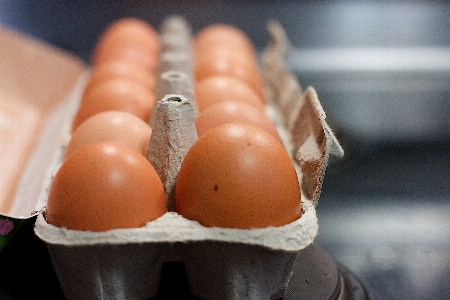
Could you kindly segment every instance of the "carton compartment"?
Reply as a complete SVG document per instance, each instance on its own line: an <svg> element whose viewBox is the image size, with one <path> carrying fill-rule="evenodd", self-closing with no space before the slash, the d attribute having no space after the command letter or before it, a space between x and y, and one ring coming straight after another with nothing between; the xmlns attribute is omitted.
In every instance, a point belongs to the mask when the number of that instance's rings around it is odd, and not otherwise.
<svg viewBox="0 0 450 300"><path fill-rule="evenodd" d="M184 262L191 295L204 299L280 299L285 293L298 252L312 243L318 231L318 223L315 209L320 193L321 185L330 154L342 155L342 150L325 121L325 116L313 88L309 88L304 92L293 76L283 66L286 40L282 28L273 23L268 27L272 37L270 46L263 54L262 68L268 95L267 113L278 129L284 145L294 161L302 189L302 217L292 223L279 227L252 229L206 228L195 221L186 219L173 211L174 198L172 193L182 159L196 137L195 130L185 135L180 128L193 128L193 119L196 113L192 87L192 75L190 67L181 70L175 69L184 54L190 54L189 43L176 43L191 33L186 22L179 17L167 18L161 29L163 48L172 53L182 53L183 55L168 55L160 70L159 94L161 98L150 121L154 126L147 156L156 167L165 187L170 212L140 228L111 230L104 232L85 232L56 227L46 222L44 209L37 217L35 231L38 237L47 243L56 273L66 298L71 299L147 299L157 296L162 269L165 262ZM60 157L55 157L52 167L55 172L61 162ZM177 76L167 76L168 72L176 72ZM182 38L171 37L182 32ZM162 149L155 146L162 143ZM58 147L61 154L64 147ZM171 56L177 63L172 64ZM163 124L173 124L173 128ZM160 153L159 157L150 153ZM176 147L167 147L168 143Z"/></svg>

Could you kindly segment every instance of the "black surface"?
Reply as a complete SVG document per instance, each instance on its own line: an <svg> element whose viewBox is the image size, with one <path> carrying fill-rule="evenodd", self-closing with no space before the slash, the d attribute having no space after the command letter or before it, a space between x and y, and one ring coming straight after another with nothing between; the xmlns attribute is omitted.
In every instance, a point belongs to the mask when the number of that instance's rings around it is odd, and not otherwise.
<svg viewBox="0 0 450 300"><path fill-rule="evenodd" d="M166 262L163 266L159 290L159 295L151 300L188 299L193 299L199 299L189 294L189 289L188 279L185 272L184 262Z"/></svg>
<svg viewBox="0 0 450 300"><path fill-rule="evenodd" d="M0 254L0 299L4 300L9 299L63 299L62 293L51 263L47 250L46 245L35 236L33 230L34 223L34 219L21 229L21 230L8 246L6 246Z"/></svg>
<svg viewBox="0 0 450 300"><path fill-rule="evenodd" d="M340 293L345 294L344 299L362 300L381 300L378 294L371 290L370 286L367 285L367 283L362 282L360 278L346 267L338 264L338 268L342 278L344 290Z"/></svg>
<svg viewBox="0 0 450 300"><path fill-rule="evenodd" d="M300 251L300 252L297 258L292 276L290 280L289 286L284 299L288 300L303 299L335 299L339 296L341 287L339 270L329 255L324 252L321 248L316 245L312 245Z"/></svg>
<svg viewBox="0 0 450 300"><path fill-rule="evenodd" d="M355 274L342 264L335 263L331 257L317 244L313 244L300 252L296 262L292 277L291 278L288 289L283 299L288 300L310 299L315 300L324 299L335 300L339 299L344 300L376 300L380 299L369 286L365 283Z"/></svg>

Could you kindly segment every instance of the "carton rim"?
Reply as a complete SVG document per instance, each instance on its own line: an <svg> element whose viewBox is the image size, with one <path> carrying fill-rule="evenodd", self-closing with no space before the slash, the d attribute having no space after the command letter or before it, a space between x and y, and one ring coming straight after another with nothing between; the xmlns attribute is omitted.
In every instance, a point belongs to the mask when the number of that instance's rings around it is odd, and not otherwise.
<svg viewBox="0 0 450 300"><path fill-rule="evenodd" d="M111 245L126 244L159 243L191 242L210 241L246 244L260 246L274 250L291 251L298 251L311 244L318 232L318 222L314 205L308 199L302 203L303 215L297 220L283 226L262 228L244 229L209 227L202 226L197 221L189 220L174 212L168 212L161 217L148 223L140 228L128 228L114 229L102 232L83 231L57 227L46 222L43 214L38 215L35 225L35 234L46 243L65 246Z"/></svg>

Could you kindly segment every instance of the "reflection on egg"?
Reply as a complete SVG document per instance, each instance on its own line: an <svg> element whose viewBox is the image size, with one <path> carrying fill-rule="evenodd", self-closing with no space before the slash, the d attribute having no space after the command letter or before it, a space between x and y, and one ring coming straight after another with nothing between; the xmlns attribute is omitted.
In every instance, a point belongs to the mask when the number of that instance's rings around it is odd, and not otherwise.
<svg viewBox="0 0 450 300"><path fill-rule="evenodd" d="M272 226L282 226L298 219L302 215L300 188L295 168L288 154L281 144L272 135L257 127L251 125L239 123L228 123L211 129L197 140L189 150L181 166L176 189L176 211L188 219L195 220L208 227L213 226L231 228L260 228Z"/></svg>
<svg viewBox="0 0 450 300"><path fill-rule="evenodd" d="M219 125L235 122L245 123L256 126L268 132L278 140L281 142L281 139L276 128L271 121L262 110L258 109L253 106L243 102L231 101L223 101L209 107L200 113L195 120L196 129L199 137L201 136L209 130Z"/></svg>
<svg viewBox="0 0 450 300"><path fill-rule="evenodd" d="M230 51L222 51L218 49L216 50L197 54L194 66L195 70L195 78L197 82L199 82L209 77L216 75L224 75L234 77L248 84L256 93L261 99L265 99L265 94L263 84L259 74L259 71L255 63L250 59L244 55L239 55L239 53L234 53Z"/></svg>
<svg viewBox="0 0 450 300"><path fill-rule="evenodd" d="M255 52L252 42L244 32L238 28L228 24L219 24L210 25L202 29L195 35L194 42L194 51L197 53L202 53L212 48L229 48L236 52L242 53L251 57L253 57Z"/></svg>
<svg viewBox="0 0 450 300"><path fill-rule="evenodd" d="M139 50L141 54L152 58L153 59L159 56L160 46L159 36L156 30L149 24L143 20L132 18L122 18L109 25L99 38L93 51L92 58L92 64L95 65L110 58L115 55L127 55L117 50L126 49Z"/></svg>
<svg viewBox="0 0 450 300"><path fill-rule="evenodd" d="M148 222L154 220L167 212L165 195L163 186L158 175L153 167L143 155L128 146L114 142L97 142L81 148L66 159L57 172L53 180L49 191L46 215L47 222L58 227L63 227L74 230L97 231L104 231L117 228L135 228L144 226Z"/></svg>
<svg viewBox="0 0 450 300"><path fill-rule="evenodd" d="M152 131L151 127L145 122L136 116L127 112L117 111L106 111L92 116L83 122L73 133L70 141L65 150L65 159L77 150L82 147L89 144L100 141L115 141L127 145L136 150L145 156Z"/></svg>
<svg viewBox="0 0 450 300"><path fill-rule="evenodd" d="M120 78L116 78L103 81L87 90L83 96L79 110L73 122L73 129L75 129L86 119L98 113L110 110L116 110L128 112L137 116L146 122L148 122L154 105L155 99L154 94L142 85L132 80Z"/></svg>
<svg viewBox="0 0 450 300"><path fill-rule="evenodd" d="M148 72L152 74L156 72L158 65L158 57L154 55L150 55L141 49L137 48L122 46L124 47L114 48L103 54L96 62L95 67L100 66L100 65L117 61L124 62L132 64L138 64Z"/></svg>
<svg viewBox="0 0 450 300"><path fill-rule="evenodd" d="M103 81L116 78L126 78L135 81L144 85L150 90L154 89L156 83L156 79L154 75L143 67L137 63L131 63L123 61L112 61L101 64L97 66L93 69L85 90L87 90L91 87L96 85Z"/></svg>
<svg viewBox="0 0 450 300"><path fill-rule="evenodd" d="M224 75L217 75L206 78L195 85L195 91L196 101L199 111L202 111L212 105L225 101L234 101L247 103L261 110L264 110L264 104L262 100L247 84L236 78Z"/></svg>

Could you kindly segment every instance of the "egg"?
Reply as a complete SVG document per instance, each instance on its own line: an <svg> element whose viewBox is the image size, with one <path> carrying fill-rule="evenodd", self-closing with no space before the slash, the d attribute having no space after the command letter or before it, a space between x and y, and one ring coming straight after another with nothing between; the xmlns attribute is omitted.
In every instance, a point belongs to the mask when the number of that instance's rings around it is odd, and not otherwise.
<svg viewBox="0 0 450 300"><path fill-rule="evenodd" d="M225 101L234 101L247 103L261 110L264 110L264 103L252 88L242 81L234 77L223 75L215 75L199 81L201 82L196 83L194 87L197 107L200 112L212 105Z"/></svg>
<svg viewBox="0 0 450 300"><path fill-rule="evenodd" d="M147 222L157 219L167 212L164 188L155 170L145 157L135 150L125 145L114 142L97 142L81 148L72 154L60 167L54 177L49 190L46 217L47 222L55 226L74 230L93 231L105 231L118 228L135 228L144 226Z"/></svg>
<svg viewBox="0 0 450 300"><path fill-rule="evenodd" d="M198 136L201 136L211 129L217 126L228 123L237 122L244 123L256 126L266 131L276 138L281 143L281 139L275 126L262 110L258 109L253 106L243 102L231 101L222 101L207 108L200 113L195 120L195 123Z"/></svg>
<svg viewBox="0 0 450 300"><path fill-rule="evenodd" d="M106 62L95 67L92 71L87 84L84 90L88 90L91 86L94 86L99 83L106 80L116 78L126 78L140 83L146 86L146 89L153 90L156 84L156 76L137 63L132 63L124 61L117 60L115 61Z"/></svg>
<svg viewBox="0 0 450 300"><path fill-rule="evenodd" d="M71 138L65 150L64 160L77 150L84 146L100 141L115 141L129 146L145 156L152 131L151 127L141 119L131 113L119 111L108 111L99 113L90 117L82 123L77 128L72 134Z"/></svg>
<svg viewBox="0 0 450 300"><path fill-rule="evenodd" d="M129 79L119 78L115 78L103 81L96 85L91 87L83 94L80 106L72 125L73 131L84 121L91 116L101 112L112 110L116 110L128 112L137 116L148 123L155 101L155 95L143 85Z"/></svg>
<svg viewBox="0 0 450 300"><path fill-rule="evenodd" d="M218 227L248 229L253 228L263 228L271 226L282 226L300 218L302 214L300 187L294 165L285 149L274 137L265 131L255 126L241 123L228 123L211 129L199 138L188 151L181 166L176 187L176 211L187 219L194 220L207 227Z"/></svg>
<svg viewBox="0 0 450 300"><path fill-rule="evenodd" d="M156 73L159 61L159 56L148 53L142 49L125 44L120 47L110 49L108 52L103 53L101 57L98 57L93 65L95 67L108 63L117 61L124 62L132 64L138 64L142 67L148 72L152 74Z"/></svg>
<svg viewBox="0 0 450 300"><path fill-rule="evenodd" d="M261 99L265 100L265 93L262 81L257 66L252 60L247 57L231 51L225 51L218 49L217 50L196 54L194 65L195 80L199 82L209 77L216 75L224 75L234 77L244 82L252 88Z"/></svg>
<svg viewBox="0 0 450 300"><path fill-rule="evenodd" d="M112 23L103 31L94 48L91 59L93 65L96 65L103 61L105 57L111 57L111 53L115 53L116 49L131 49L138 50L150 57L158 57L161 48L159 35L155 29L150 24L143 20L135 18L122 18Z"/></svg>
<svg viewBox="0 0 450 300"><path fill-rule="evenodd" d="M197 53L202 53L212 48L222 48L224 47L232 49L237 52L254 57L255 50L253 44L247 35L240 29L234 26L227 24L217 23L219 24L213 24L205 27L196 34L194 38L194 51Z"/></svg>

